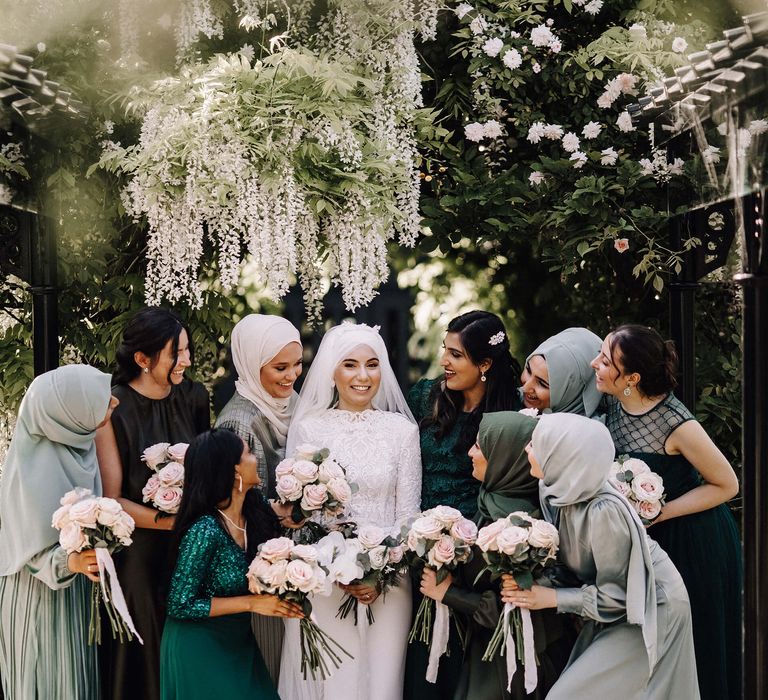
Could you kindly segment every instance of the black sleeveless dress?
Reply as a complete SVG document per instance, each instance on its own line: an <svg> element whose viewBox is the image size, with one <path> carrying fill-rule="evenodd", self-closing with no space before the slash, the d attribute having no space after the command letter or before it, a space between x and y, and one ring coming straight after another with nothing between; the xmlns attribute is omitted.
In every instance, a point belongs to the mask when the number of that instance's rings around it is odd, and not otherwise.
<svg viewBox="0 0 768 700"><path fill-rule="evenodd" d="M136 627L144 642L143 647L137 640L124 644L112 639L108 623L103 631L100 658L103 697L113 700L160 700L160 644L166 613L166 598L172 570L173 558L170 552L171 531L136 528L133 535L133 544L114 556L117 573ZM123 470L121 496L142 505L142 489L153 472L141 460L142 453L148 446L161 442L190 442L196 435L210 428L209 394L201 384L186 380L174 387L165 399L149 399L127 385L114 386L112 392L120 401L111 418Z"/></svg>
<svg viewBox="0 0 768 700"><path fill-rule="evenodd" d="M690 599L699 686L702 700L736 700L741 697L741 648L743 571L739 531L733 516L725 503L711 509L679 517L651 526L647 532L667 553L683 577ZM667 455L664 446L669 435L684 422L696 419L672 393L646 413L639 415L628 414L617 399L609 399L606 424L611 433L618 455L624 454L641 459L663 479L668 502L679 497L703 483L698 471L681 455Z"/></svg>

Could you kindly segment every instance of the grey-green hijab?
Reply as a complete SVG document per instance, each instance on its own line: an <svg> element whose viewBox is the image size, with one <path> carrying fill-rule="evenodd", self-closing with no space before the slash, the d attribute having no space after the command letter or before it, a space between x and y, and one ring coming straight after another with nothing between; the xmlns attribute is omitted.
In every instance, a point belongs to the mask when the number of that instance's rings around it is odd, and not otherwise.
<svg viewBox="0 0 768 700"><path fill-rule="evenodd" d="M655 665L657 656L657 607L654 571L645 528L629 502L606 482L615 454L614 446L608 429L599 421L576 415L561 413L544 415L540 419L532 435L533 452L543 471L540 489L542 506L547 519L556 524L567 521L572 531L581 532L589 516L589 504L599 500L612 501L626 521L631 537L626 594L627 622L641 626L651 671Z"/></svg>
<svg viewBox="0 0 768 700"><path fill-rule="evenodd" d="M484 414L479 427L478 441L480 448L488 463L486 473L478 495L478 521L492 521L506 517L509 513L520 510L530 512L539 511L538 481L530 475L530 467L525 450L537 423L537 419L517 412L504 411Z"/></svg>
<svg viewBox="0 0 768 700"><path fill-rule="evenodd" d="M51 517L63 495L76 487L90 488L96 495L101 495L101 482L94 443L95 429L105 416L110 402L110 376L86 365L68 365L40 375L31 384L21 404L14 434L0 480L0 577L19 572L32 557L58 541L58 533L51 525Z"/></svg>
<svg viewBox="0 0 768 700"><path fill-rule="evenodd" d="M526 363L534 356L541 356L546 360L550 387L550 410L554 413L575 413L581 415L592 416L596 411L602 397L596 386L595 375L590 363L599 353L602 343L601 339L586 328L572 327L552 336L539 345L528 357Z"/></svg>

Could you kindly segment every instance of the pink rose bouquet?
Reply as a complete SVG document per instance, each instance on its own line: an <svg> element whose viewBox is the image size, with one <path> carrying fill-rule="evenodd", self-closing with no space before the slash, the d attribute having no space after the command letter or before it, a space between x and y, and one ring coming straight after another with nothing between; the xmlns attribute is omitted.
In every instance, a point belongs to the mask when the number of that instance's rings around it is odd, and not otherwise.
<svg viewBox="0 0 768 700"><path fill-rule="evenodd" d="M186 442L172 445L168 443L157 443L144 450L141 458L154 473L149 479L142 490L143 502L147 503L163 513L177 514L183 493L184 475L183 461L188 446Z"/></svg>
<svg viewBox="0 0 768 700"><path fill-rule="evenodd" d="M646 526L651 525L660 514L666 498L663 480L659 475L651 471L647 464L640 459L621 456L612 464L609 481L618 491L627 498Z"/></svg>
<svg viewBox="0 0 768 700"><path fill-rule="evenodd" d="M293 504L292 519L298 523L316 514L332 519L341 515L358 487L347 480L345 470L331 457L328 448L318 448L311 445L299 445L295 456L281 461L276 468L276 493L281 503ZM303 538L303 542L316 542L329 531L319 523L311 520L302 529L308 531Z"/></svg>
<svg viewBox="0 0 768 700"><path fill-rule="evenodd" d="M557 528L544 520L534 518L525 512L517 511L478 530L477 544L487 564L480 574L486 571L490 572L492 581L504 574L512 574L520 588L531 589L535 579L549 566L555 563L559 544L559 534ZM518 660L525 665L525 676L526 692L530 693L537 685L537 675L533 630L529 611L520 609L511 604L506 604L483 656L483 661L491 661L501 648L502 655L506 654L508 678L510 686L517 667Z"/></svg>
<svg viewBox="0 0 768 700"><path fill-rule="evenodd" d="M313 679L317 678L317 673L323 681L329 674L329 662L337 669L342 661L341 654L353 657L322 630L311 618L312 606L308 596L312 594L328 595L330 583L327 570L320 564L320 554L316 546L295 543L286 536L268 540L259 546L258 553L250 565L247 574L250 592L258 594L272 594L296 603L302 607L305 616L300 620L301 640L301 670L306 680L308 669Z"/></svg>
<svg viewBox="0 0 768 700"><path fill-rule="evenodd" d="M403 534L406 545L405 555L409 566L418 573L426 566L436 570L437 582L443 582L450 571L471 558L473 545L477 538L477 527L473 522L463 517L457 509L441 505L423 512L409 525L403 528ZM409 636L409 643L416 639L430 646L429 663L426 676L428 681L435 683L439 658L447 647L449 632L448 608L442 603L423 596ZM432 624L434 604L434 625Z"/></svg>
<svg viewBox="0 0 768 700"><path fill-rule="evenodd" d="M128 611L111 556L112 553L132 544L131 536L135 527L134 519L125 512L119 502L114 499L94 496L90 490L79 487L66 493L60 500L61 506L52 514L52 527L59 530L59 543L68 554L89 549L95 549L100 581L92 586L89 634L89 644L101 642L100 604L102 600L109 617L114 638L119 638L120 642L129 641L135 636L141 641Z"/></svg>

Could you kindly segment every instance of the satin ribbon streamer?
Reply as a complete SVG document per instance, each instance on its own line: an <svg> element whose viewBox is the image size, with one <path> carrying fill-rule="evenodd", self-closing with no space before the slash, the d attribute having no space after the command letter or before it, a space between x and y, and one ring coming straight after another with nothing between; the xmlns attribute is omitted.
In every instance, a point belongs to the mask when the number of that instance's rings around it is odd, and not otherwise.
<svg viewBox="0 0 768 700"><path fill-rule="evenodd" d="M102 591L105 601L109 602L111 593L111 600L114 607L138 641L143 645L143 640L136 630L125 600L124 595L117 576L115 567L111 556L106 548L97 547L95 549ZM109 581L107 585L106 573L109 573Z"/></svg>
<svg viewBox="0 0 768 700"><path fill-rule="evenodd" d="M530 694L537 686L538 679L535 652L533 628L529 610L520 608L523 638L524 678L526 693ZM504 610L504 621L506 640L506 662L508 678L508 691L511 691L512 680L517 669L517 658L515 640L515 635L510 618L512 612L515 607L512 603L505 603Z"/></svg>
<svg viewBox="0 0 768 700"><path fill-rule="evenodd" d="M430 647L429 660L426 675L426 680L431 683L436 682L440 658L447 648L449 633L449 614L447 606L440 602L436 602L436 610L435 619L432 632L432 641Z"/></svg>

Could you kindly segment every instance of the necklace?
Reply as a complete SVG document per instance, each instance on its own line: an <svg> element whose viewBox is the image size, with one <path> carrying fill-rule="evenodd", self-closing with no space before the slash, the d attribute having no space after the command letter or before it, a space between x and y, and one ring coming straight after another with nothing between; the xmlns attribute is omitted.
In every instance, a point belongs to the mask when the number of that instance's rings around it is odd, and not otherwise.
<svg viewBox="0 0 768 700"><path fill-rule="evenodd" d="M237 530L243 534L244 541L244 545L243 549L247 551L248 545L247 532L245 527L241 527L237 525L234 521L227 516L225 512L218 508L217 510L223 518Z"/></svg>

